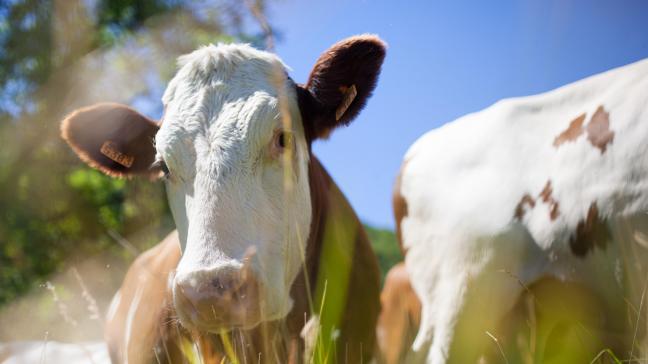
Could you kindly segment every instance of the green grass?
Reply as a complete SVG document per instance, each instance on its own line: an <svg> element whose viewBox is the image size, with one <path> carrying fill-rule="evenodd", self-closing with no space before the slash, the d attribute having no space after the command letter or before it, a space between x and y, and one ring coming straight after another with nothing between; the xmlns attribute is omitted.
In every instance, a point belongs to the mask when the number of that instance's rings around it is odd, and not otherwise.
<svg viewBox="0 0 648 364"><path fill-rule="evenodd" d="M384 277L391 267L403 260L403 258L394 232L390 230L372 227L365 224L364 226L366 230L372 246L377 256L381 272L381 283L384 282Z"/></svg>

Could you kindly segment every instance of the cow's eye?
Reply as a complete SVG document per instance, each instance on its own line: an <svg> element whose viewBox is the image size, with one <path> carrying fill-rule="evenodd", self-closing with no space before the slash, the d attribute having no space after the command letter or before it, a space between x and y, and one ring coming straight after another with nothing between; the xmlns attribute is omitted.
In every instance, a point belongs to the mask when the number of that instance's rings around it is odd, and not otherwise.
<svg viewBox="0 0 648 364"><path fill-rule="evenodd" d="M157 169L161 171L162 173L162 178L167 180L170 176L170 172L167 165L164 160L158 160L156 161L155 161L152 167L152 169Z"/></svg>
<svg viewBox="0 0 648 364"><path fill-rule="evenodd" d="M168 178L170 176L170 172L167 165L164 161L162 161L160 166L163 173L164 178Z"/></svg>
<svg viewBox="0 0 648 364"><path fill-rule="evenodd" d="M275 135L274 141L274 145L276 149L280 152L283 152L285 148L288 148L292 143L292 135L290 132L286 131L278 131Z"/></svg>
<svg viewBox="0 0 648 364"><path fill-rule="evenodd" d="M274 132L269 148L271 158L277 158L284 154L287 151L294 151L294 139L292 133L289 131L279 129Z"/></svg>

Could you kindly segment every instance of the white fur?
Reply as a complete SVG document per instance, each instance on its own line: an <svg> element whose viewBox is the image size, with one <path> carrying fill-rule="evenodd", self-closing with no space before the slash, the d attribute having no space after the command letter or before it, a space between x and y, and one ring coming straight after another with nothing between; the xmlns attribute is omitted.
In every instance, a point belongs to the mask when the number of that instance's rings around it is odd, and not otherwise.
<svg viewBox="0 0 648 364"><path fill-rule="evenodd" d="M125 364L128 364L129 360L128 354L130 353L129 346L131 339L133 328L133 323L135 319L137 312L140 307L140 303L143 295L143 286L138 284L133 300L130 305L128 310L126 323L126 327L125 329L126 333L124 337L124 346L122 346L126 348L126 355Z"/></svg>
<svg viewBox="0 0 648 364"><path fill-rule="evenodd" d="M403 240L408 252L406 263L415 289L423 302L422 325L414 347L418 350L429 349L428 363L445 363L451 343L456 339L455 325L470 305L481 306L482 313L493 325L514 305L522 287L516 280L529 284L544 276L584 283L608 300L624 296L618 267L621 224L632 219L642 219L648 208L648 59L595 76L540 95L503 100L480 112L468 115L424 135L407 151L400 192L407 202L408 214L402 221ZM577 258L570 252L569 241L594 200L602 217L607 219L616 239L605 250L597 249L583 258ZM616 134L604 154L589 142L586 134L557 148L553 144L554 138L566 129L574 118L586 111L585 125L600 104L609 112L610 128ZM560 216L553 222L549 216L549 205L537 198L549 179L553 185L553 196L559 203ZM514 219L514 211L522 196L527 193L536 199L535 209L528 208L521 222ZM484 335L484 328L474 327L476 335ZM469 297L479 297L479 302L471 302Z"/></svg>
<svg viewBox="0 0 648 364"><path fill-rule="evenodd" d="M107 311L106 318L106 322L110 322L114 319L117 312L120 304L121 302L121 293L119 289L113 297Z"/></svg>
<svg viewBox="0 0 648 364"><path fill-rule="evenodd" d="M284 65L276 56L245 45L209 45L179 59L180 69L164 93L165 116L156 140L157 155L165 161L171 173L167 183L167 192L179 233L183 254L177 270L175 281L188 281L197 284L210 279L220 269L243 266L246 253L256 251L251 260L251 267L261 283L262 321L284 317L291 308L289 289L300 268L299 246L308 235L311 218L310 192L308 182L308 150L292 83L287 79ZM290 161L271 155L273 135L285 125L295 138L295 150ZM283 175L288 161L292 174Z"/></svg>

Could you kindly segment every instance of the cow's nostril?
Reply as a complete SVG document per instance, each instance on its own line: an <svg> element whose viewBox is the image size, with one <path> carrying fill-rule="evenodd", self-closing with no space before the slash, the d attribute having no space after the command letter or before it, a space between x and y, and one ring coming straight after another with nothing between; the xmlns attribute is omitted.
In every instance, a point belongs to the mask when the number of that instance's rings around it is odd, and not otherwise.
<svg viewBox="0 0 648 364"><path fill-rule="evenodd" d="M245 281L241 281L235 288L233 291L233 294L236 299L244 299L246 294L247 286L247 282Z"/></svg>
<svg viewBox="0 0 648 364"><path fill-rule="evenodd" d="M219 291L223 290L224 286L223 288L222 280L218 277L217 277L212 280L212 286L218 291Z"/></svg>
<svg viewBox="0 0 648 364"><path fill-rule="evenodd" d="M224 277L220 276L222 277L217 277L212 280L212 285L215 293L220 296L223 296L228 294L231 293L233 284L232 280L227 277Z"/></svg>
<svg viewBox="0 0 648 364"><path fill-rule="evenodd" d="M237 291L241 285L241 280L236 277L225 275L220 275L217 277L213 278L211 282L213 289L218 295L222 295L231 294Z"/></svg>
<svg viewBox="0 0 648 364"><path fill-rule="evenodd" d="M250 279L245 279L239 275L230 276L226 275L219 275L218 277L214 277L211 281L212 289L215 296L222 300L237 300L246 299L250 294L254 284Z"/></svg>

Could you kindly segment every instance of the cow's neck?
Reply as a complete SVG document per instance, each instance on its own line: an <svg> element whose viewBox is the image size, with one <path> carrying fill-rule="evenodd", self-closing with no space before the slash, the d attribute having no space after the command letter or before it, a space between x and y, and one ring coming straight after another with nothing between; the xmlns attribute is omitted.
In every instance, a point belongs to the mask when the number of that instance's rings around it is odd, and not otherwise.
<svg viewBox="0 0 648 364"><path fill-rule="evenodd" d="M324 238L324 231L330 210L331 194L337 191L331 178L315 156L311 155L308 169L312 211L312 217L309 236L306 243L305 256L305 263L291 288L291 296L294 302L294 306L287 318L287 324L290 332L299 334L304 325L305 313L311 312L309 305L313 302L321 252ZM306 277L309 281L306 286Z"/></svg>
<svg viewBox="0 0 648 364"><path fill-rule="evenodd" d="M326 353L336 352L335 345L343 345L345 351L338 351L340 361L359 362L371 357L371 351L375 338L375 323L379 308L379 270L376 259L362 225L351 206L337 186L315 157L311 157L309 168L312 208L312 219L306 254L306 268L295 282L291 293L296 305L289 315L287 322L290 332L297 333L304 327L305 320L314 312L318 315L316 325L308 325L305 339L313 345L323 345L320 347L307 347L306 355L315 354L309 350ZM317 336L324 337L337 337L335 342L328 340L316 340ZM310 291L306 293L304 285L304 277L308 277Z"/></svg>

